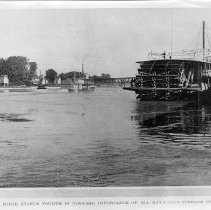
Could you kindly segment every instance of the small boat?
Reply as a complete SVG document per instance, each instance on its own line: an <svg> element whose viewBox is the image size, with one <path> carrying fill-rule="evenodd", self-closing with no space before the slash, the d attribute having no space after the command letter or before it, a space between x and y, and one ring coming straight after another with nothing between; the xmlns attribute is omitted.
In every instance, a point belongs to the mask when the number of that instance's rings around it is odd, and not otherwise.
<svg viewBox="0 0 211 210"><path fill-rule="evenodd" d="M37 89L47 89L45 85L43 84L42 84L38 86Z"/></svg>

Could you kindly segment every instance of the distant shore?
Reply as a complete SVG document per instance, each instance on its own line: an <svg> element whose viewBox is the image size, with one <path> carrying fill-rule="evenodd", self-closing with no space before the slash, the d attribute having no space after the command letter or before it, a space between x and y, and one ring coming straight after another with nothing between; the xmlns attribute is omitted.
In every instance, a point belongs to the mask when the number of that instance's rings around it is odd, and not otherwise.
<svg viewBox="0 0 211 210"><path fill-rule="evenodd" d="M32 88L36 88L39 86L18 86L13 85L9 86L0 86L0 89L11 89L18 88L25 89ZM60 88L63 86L48 86L46 85L47 88Z"/></svg>

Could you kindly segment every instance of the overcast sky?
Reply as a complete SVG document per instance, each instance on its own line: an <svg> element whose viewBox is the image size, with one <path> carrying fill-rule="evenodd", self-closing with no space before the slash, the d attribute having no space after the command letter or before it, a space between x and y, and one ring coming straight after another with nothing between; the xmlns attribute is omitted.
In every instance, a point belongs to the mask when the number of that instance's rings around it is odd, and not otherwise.
<svg viewBox="0 0 211 210"><path fill-rule="evenodd" d="M110 73L113 77L134 76L136 72L136 66L135 61L146 59L147 53L151 50L161 52L170 48L171 32L171 18L172 20L172 26L173 50L183 50L191 47L196 48L196 36L204 19L211 28L211 9L34 9L24 10L12 9L8 10L2 9L0 12L0 57L6 58L15 55L25 56L38 64L38 70L44 71L49 68L55 69L58 73L81 69L82 62L84 62L85 72L92 74Z"/></svg>

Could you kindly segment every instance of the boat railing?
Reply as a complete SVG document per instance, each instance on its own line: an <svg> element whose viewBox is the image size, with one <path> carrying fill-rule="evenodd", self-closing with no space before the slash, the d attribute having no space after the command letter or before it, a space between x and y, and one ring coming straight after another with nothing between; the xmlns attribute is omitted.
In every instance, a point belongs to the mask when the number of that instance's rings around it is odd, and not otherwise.
<svg viewBox="0 0 211 210"><path fill-rule="evenodd" d="M211 49L194 49L190 50L187 50L171 52L165 52L165 51L162 53L152 52L152 51L148 53L148 59L151 60L169 59L177 59L190 60L188 59L195 60L200 60L208 62L211 62Z"/></svg>

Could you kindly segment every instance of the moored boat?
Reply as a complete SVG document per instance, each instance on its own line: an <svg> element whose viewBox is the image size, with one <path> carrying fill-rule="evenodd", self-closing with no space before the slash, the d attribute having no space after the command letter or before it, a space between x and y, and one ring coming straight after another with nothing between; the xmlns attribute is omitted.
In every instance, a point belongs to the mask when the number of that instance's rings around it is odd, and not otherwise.
<svg viewBox="0 0 211 210"><path fill-rule="evenodd" d="M38 85L37 89L46 89L46 86L43 84L39 85Z"/></svg>
<svg viewBox="0 0 211 210"><path fill-rule="evenodd" d="M138 69L138 73L135 78L131 80L131 87L125 87L122 89L133 91L138 95L137 98L142 101L191 101L208 102L211 98L211 54L210 56L211 50L209 49L205 49L205 23L203 20L203 49L185 51L174 53L173 52L169 53L148 53L149 59L145 61L141 61L135 62L139 65ZM201 59L196 56L200 54L202 55Z"/></svg>

